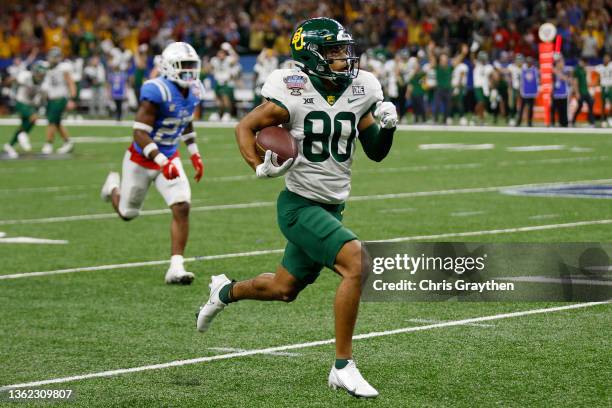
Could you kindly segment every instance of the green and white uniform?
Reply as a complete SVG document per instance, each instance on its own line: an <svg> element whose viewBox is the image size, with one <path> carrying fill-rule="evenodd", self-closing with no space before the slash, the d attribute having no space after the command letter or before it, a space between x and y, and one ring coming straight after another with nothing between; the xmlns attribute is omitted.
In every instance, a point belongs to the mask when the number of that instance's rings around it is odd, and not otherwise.
<svg viewBox="0 0 612 408"><path fill-rule="evenodd" d="M36 105L40 103L41 93L41 84L35 84L32 73L26 70L19 73L17 77L16 107L16 109L20 115L22 120L27 119L34 113Z"/></svg>
<svg viewBox="0 0 612 408"><path fill-rule="evenodd" d="M240 67L232 56L226 56L223 60L217 57L213 57L210 62L213 72L213 76L215 80L215 92L217 96L226 95L233 99L234 95L235 78L239 75Z"/></svg>
<svg viewBox="0 0 612 408"><path fill-rule="evenodd" d="M49 123L59 125L61 122L62 115L65 109L69 95L69 88L65 78L65 73L72 74L72 68L71 64L62 62L51 68L48 71L43 82L43 88L47 95L48 100L47 105L47 116Z"/></svg>
<svg viewBox="0 0 612 408"><path fill-rule="evenodd" d="M26 70L18 72L16 80L17 85L15 110L20 116L21 123L15 132L9 144L11 146L16 145L19 140L21 132L25 132L25 138L34 126L35 122L31 120L36 111L37 106L39 105L42 97L41 84L35 83L32 72Z"/></svg>
<svg viewBox="0 0 612 408"><path fill-rule="evenodd" d="M324 266L333 268L337 254L346 242L356 239L356 235L341 223L344 204L349 195L351 186L351 166L356 142L359 137L357 126L361 118L369 112L377 102L384 100L380 82L369 72L363 71L341 92L334 94L326 93L317 77L308 77L301 69L280 69L271 73L262 89L262 96L286 109L290 117L289 122L283 125L297 141L300 161L285 175L286 189L278 195L277 212L279 227L288 241L281 264L301 282L309 284L315 281Z"/></svg>
<svg viewBox="0 0 612 408"><path fill-rule="evenodd" d="M510 63L507 68L508 72L510 73L512 93L510 100L510 104L513 109L517 108L518 97L520 94L520 78L522 69L520 65L514 63Z"/></svg>
<svg viewBox="0 0 612 408"><path fill-rule="evenodd" d="M473 73L473 79L474 89L476 101L478 103L487 101L491 91L490 86L490 78L494 70L493 66L489 64L484 64L477 62L474 68Z"/></svg>
<svg viewBox="0 0 612 408"><path fill-rule="evenodd" d="M600 64L595 69L600 76L601 93L602 97L602 101L604 105L603 109L605 109L605 105L606 101L612 103L612 61L606 65Z"/></svg>
<svg viewBox="0 0 612 408"><path fill-rule="evenodd" d="M289 190L302 196L318 202L330 204L341 204L348 198L350 190L351 168L356 139L358 136L357 125L360 119L369 112L376 103L384 99L380 83L370 72L360 71L358 76L341 94L329 95L323 94L316 89L311 78L298 69L276 70L269 76L262 89L262 96L284 107L290 113L290 122L282 126L289 130L298 143L300 162L286 175L286 185Z"/></svg>

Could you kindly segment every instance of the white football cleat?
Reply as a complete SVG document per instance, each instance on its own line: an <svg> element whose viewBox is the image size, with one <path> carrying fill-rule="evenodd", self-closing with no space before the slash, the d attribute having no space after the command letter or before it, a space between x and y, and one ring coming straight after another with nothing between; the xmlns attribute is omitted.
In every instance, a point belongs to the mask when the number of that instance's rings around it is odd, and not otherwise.
<svg viewBox="0 0 612 408"><path fill-rule="evenodd" d="M339 388L347 391L350 395L361 398L374 398L379 395L378 391L369 384L362 376L353 360L349 360L347 366L342 369L336 369L334 364L329 374L328 383L329 387L335 390Z"/></svg>
<svg viewBox="0 0 612 408"><path fill-rule="evenodd" d="M62 154L66 154L72 152L74 148L74 143L70 141L67 141L69 142L65 142L59 149L58 147L57 153Z"/></svg>
<svg viewBox="0 0 612 408"><path fill-rule="evenodd" d="M225 308L226 304L220 300L219 295L220 290L226 285L232 282L223 274L211 277L211 282L209 285L210 291L210 295L207 303L203 304L197 314L196 326L198 331L203 332L207 330L215 316Z"/></svg>
<svg viewBox="0 0 612 408"><path fill-rule="evenodd" d="M110 172L107 177L104 184L101 189L100 196L103 201L110 201L112 192L115 188L119 188L120 184L120 178L119 173L115 172Z"/></svg>
<svg viewBox="0 0 612 408"><path fill-rule="evenodd" d="M193 273L185 271L184 269L173 268L171 267L167 272L165 276L165 284L175 284L190 285L193 281L195 279L195 275Z"/></svg>
<svg viewBox="0 0 612 408"><path fill-rule="evenodd" d="M226 122L226 123L231 121L231 115L227 112L225 113L224 113L221 119L222 122Z"/></svg>
<svg viewBox="0 0 612 408"><path fill-rule="evenodd" d="M44 155L48 155L52 153L53 151L53 145L50 143L45 143L42 148L40 152Z"/></svg>
<svg viewBox="0 0 612 408"><path fill-rule="evenodd" d="M32 148L28 134L25 132L20 132L18 135L18 142L23 150L26 152L30 152Z"/></svg>
<svg viewBox="0 0 612 408"><path fill-rule="evenodd" d="M209 121L214 122L216 122L220 120L220 115L216 112L215 112L211 114L209 118Z"/></svg>
<svg viewBox="0 0 612 408"><path fill-rule="evenodd" d="M16 159L20 156L19 155L15 149L9 144L5 144L3 147L4 152L6 153L9 159Z"/></svg>

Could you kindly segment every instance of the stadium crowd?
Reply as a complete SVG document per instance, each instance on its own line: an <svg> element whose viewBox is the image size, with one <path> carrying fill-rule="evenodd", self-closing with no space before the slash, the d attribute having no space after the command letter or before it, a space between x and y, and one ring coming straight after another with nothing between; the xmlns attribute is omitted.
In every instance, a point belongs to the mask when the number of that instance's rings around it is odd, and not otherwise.
<svg viewBox="0 0 612 408"><path fill-rule="evenodd" d="M127 105L134 106L141 83L156 72L154 58L166 44L173 41L188 41L204 59L202 77L211 90L214 86L217 111L213 113L213 119L227 119L238 114L236 88L248 88L253 102L259 101L258 88L269 73L290 56L290 33L297 22L313 16L332 16L347 25L359 44L362 55L361 68L373 71L383 84L387 98L395 101L401 116L412 111L413 120L451 123L454 116L462 123L482 123L488 111L496 121L499 115L511 123L521 123L522 111L527 111L527 123L531 124L537 84L538 28L544 22L553 22L562 41L554 78L563 82L556 100L571 97L588 107L590 124L594 124L594 90L600 84L600 117L606 125L606 98L612 98L609 56L612 51L611 4L602 0L584 1L507 0L475 1L427 0L355 0L333 1L289 0L233 1L230 8L225 2L206 0L183 1L180 8L171 0L106 1L102 9L95 0L38 1L33 4L15 0L5 0L0 7L0 60L3 104L12 107L17 85L17 74L54 49L59 49L71 66L81 108L95 116L106 115L109 110L120 120ZM254 68L242 69L240 63L246 55L258 55ZM535 75L535 89L521 89L525 75ZM565 119L560 106L560 123L564 125L573 121ZM250 73L252 80L243 81ZM599 74L591 77L592 69Z"/></svg>

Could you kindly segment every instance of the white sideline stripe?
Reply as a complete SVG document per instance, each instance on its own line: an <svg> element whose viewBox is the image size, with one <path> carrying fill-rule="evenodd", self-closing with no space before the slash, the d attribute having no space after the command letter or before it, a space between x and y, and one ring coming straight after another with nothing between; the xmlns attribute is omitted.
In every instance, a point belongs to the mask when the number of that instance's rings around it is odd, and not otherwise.
<svg viewBox="0 0 612 408"><path fill-rule="evenodd" d="M495 278L500 280L520 282L541 283L555 283L562 284L581 285L604 286L612 286L612 280L603 280L589 279L584 277L580 278L574 278L570 277L566 278L559 278L543 276L518 276L516 277L507 277Z"/></svg>
<svg viewBox="0 0 612 408"><path fill-rule="evenodd" d="M8 385L0 387L0 392L17 388L36 387L51 384L63 383L94 378L102 378L131 373L197 364L219 360L223 360L261 354L265 354L327 345L335 343L335 339L324 340L243 351L183 360L177 360L165 363L113 370L31 382ZM534 309L466 319L444 322L421 326L413 326L378 332L372 332L353 336L353 340L360 340L440 328L457 326L502 319L576 309L590 307L609 303L611 301L602 301L574 304L550 308Z"/></svg>
<svg viewBox="0 0 612 408"><path fill-rule="evenodd" d="M590 128L586 127L570 128L553 128L544 126L526 127L502 126L488 126L430 125L406 125L402 124L397 126L397 130L410 131L457 132L480 133L526 133L539 134L544 133L561 134L565 133L574 134L612 134L612 128ZM114 120L94 119L75 120L71 119L66 119L61 122L68 126L91 127L122 127L131 128L133 124L133 120L124 120L118 123ZM204 127L208 130L215 128L235 128L238 122L234 121L224 123L220 122L202 121L193 121L194 127ZM17 118L0 118L0 125L19 125L21 121ZM45 118L42 118L37 121L37 125L43 126L49 124Z"/></svg>
<svg viewBox="0 0 612 408"><path fill-rule="evenodd" d="M408 321L416 323L425 323L430 324L434 323L435 324L447 322L445 321L430 319L412 318L414 319L408 319ZM479 327L494 327L494 325L492 324L476 323L468 323L464 325Z"/></svg>
<svg viewBox="0 0 612 408"><path fill-rule="evenodd" d="M551 224L512 228L479 231L455 232L441 234L400 237L391 239L371 241L369 242L401 242L421 240L431 240L447 238L486 235L544 230L563 228L569 228L581 226L612 224L612 219L598 220L583 221L561 224ZM80 272L118 269L157 265L168 264L170 260L159 260L157 261L149 261L130 263L84 267L47 271L18 273L14 274L0 275L0 280L24 278ZM283 253L285 249L269 249L256 251L237 253L233 253L185 258L184 262L202 261L211 260L265 255L279 253Z"/></svg>
<svg viewBox="0 0 612 408"><path fill-rule="evenodd" d="M209 347L208 350L218 351L225 352L242 352L249 351L246 349L236 348L226 347ZM301 355L298 353L284 352L271 352L267 353L261 353L263 354L276 355L281 356L296 357Z"/></svg>

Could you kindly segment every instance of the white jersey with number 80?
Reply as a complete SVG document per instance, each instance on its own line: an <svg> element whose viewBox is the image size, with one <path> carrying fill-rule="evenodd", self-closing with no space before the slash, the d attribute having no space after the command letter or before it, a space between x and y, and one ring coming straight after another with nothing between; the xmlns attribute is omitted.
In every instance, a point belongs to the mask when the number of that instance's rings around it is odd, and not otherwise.
<svg viewBox="0 0 612 408"><path fill-rule="evenodd" d="M294 193L321 203L340 204L348 198L350 191L351 166L358 136L357 125L362 117L370 111L377 102L384 100L380 83L370 72L360 71L358 77L340 94L322 94L316 89L307 75L299 69L281 69L273 71L267 79L262 89L262 96L283 107L289 112L290 120L284 127L289 130L298 143L299 153L299 162L287 174L285 178L287 188Z"/></svg>

